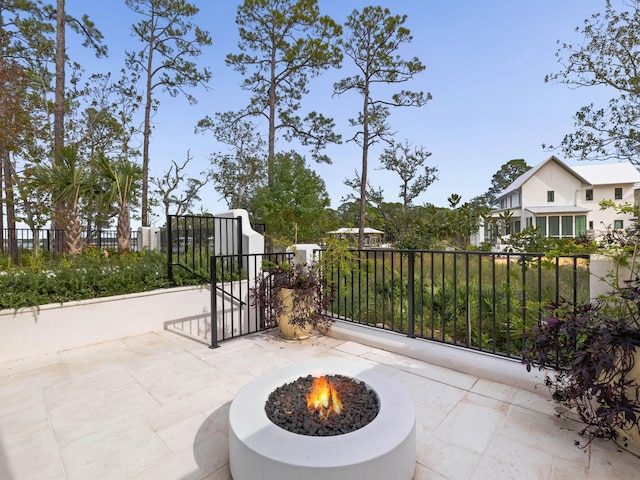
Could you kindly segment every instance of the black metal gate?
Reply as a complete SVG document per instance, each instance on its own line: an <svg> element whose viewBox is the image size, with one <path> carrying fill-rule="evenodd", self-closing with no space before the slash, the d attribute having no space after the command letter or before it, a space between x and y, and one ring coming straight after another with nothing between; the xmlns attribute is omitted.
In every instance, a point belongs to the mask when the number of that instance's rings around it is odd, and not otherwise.
<svg viewBox="0 0 640 480"><path fill-rule="evenodd" d="M168 215L167 220L167 257L169 282L174 283L174 268L180 268L190 272L205 282L209 282L211 277L211 267L210 256L215 255L241 255L243 250L242 239L242 226L241 217L225 217L182 215Z"/></svg>

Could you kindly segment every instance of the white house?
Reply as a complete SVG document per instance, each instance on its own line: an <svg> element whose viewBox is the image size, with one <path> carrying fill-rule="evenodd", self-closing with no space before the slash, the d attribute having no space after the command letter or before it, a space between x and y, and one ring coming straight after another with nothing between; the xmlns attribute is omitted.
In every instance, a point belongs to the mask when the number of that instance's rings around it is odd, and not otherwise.
<svg viewBox="0 0 640 480"><path fill-rule="evenodd" d="M617 214L612 208L601 210L598 202L604 200L611 200L618 204L634 204L634 192L635 184L640 182L640 173L631 163L601 164L588 164L570 167L554 156L550 158L521 175L498 196L499 208L492 212L492 218L505 220L500 234L518 233L526 227L537 226L541 235L553 237L575 237L584 236L599 237L608 229L624 229L629 227L634 215Z"/></svg>

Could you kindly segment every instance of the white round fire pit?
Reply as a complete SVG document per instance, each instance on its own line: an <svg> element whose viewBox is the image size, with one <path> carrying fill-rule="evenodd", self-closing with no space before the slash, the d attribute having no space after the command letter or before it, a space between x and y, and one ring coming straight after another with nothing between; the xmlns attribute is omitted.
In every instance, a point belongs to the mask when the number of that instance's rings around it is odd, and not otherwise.
<svg viewBox="0 0 640 480"><path fill-rule="evenodd" d="M235 397L231 404L229 416L229 453L231 474L234 480L277 479L349 480L353 479L382 480L411 480L414 474L416 457L415 414L413 403L405 391L395 382L363 365L336 359L325 359L296 365L265 374L246 385ZM379 397L379 412L373 421L361 428L346 434L330 436L309 436L293 433L277 426L269 420L265 411L265 405L270 394L278 387L308 375L344 375L363 382Z"/></svg>

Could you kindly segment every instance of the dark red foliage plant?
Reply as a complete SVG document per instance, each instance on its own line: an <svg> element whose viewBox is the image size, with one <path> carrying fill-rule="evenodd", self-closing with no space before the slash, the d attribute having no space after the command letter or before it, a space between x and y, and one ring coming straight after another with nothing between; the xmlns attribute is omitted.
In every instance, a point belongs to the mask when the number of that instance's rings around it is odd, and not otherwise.
<svg viewBox="0 0 640 480"><path fill-rule="evenodd" d="M262 274L256 278L256 283L251 290L252 304L263 312L265 325L267 328L276 326L278 316L282 314L285 308L281 292L286 289L291 290L292 298L292 309L289 315L289 322L300 327L311 327L320 331L326 330L331 325L331 318L324 313L334 299L334 286L328 283L319 264L284 262L276 264L268 264L264 266Z"/></svg>
<svg viewBox="0 0 640 480"><path fill-rule="evenodd" d="M548 315L532 330L527 348L524 352L524 362L528 371L535 367L545 372L545 383L549 388L554 400L567 408L567 412L559 415L569 417L576 414L584 425L581 433L589 438L588 444L593 438L618 439L624 446L628 433L640 434L640 388L639 379L631 373L640 354L640 282L637 278L614 290L604 300L594 304L576 305L564 300L547 307Z"/></svg>

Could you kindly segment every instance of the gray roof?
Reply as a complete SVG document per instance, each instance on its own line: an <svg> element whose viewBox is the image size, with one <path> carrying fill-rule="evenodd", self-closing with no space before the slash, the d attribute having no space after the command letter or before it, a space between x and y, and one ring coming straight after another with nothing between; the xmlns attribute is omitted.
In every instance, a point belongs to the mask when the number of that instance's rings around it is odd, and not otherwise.
<svg viewBox="0 0 640 480"><path fill-rule="evenodd" d="M603 185L636 183L640 183L640 173L629 161L624 163L602 164L603 163L576 166L571 167L575 172L587 179L589 184L594 185Z"/></svg>

